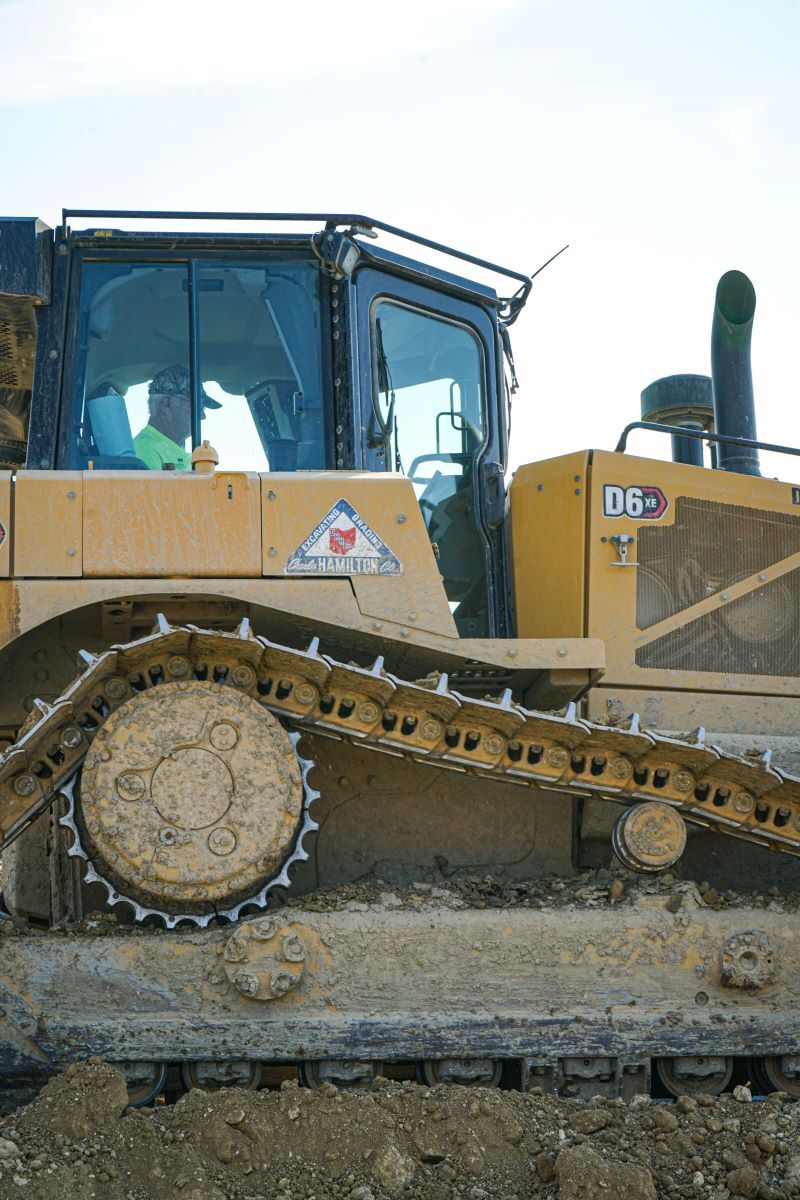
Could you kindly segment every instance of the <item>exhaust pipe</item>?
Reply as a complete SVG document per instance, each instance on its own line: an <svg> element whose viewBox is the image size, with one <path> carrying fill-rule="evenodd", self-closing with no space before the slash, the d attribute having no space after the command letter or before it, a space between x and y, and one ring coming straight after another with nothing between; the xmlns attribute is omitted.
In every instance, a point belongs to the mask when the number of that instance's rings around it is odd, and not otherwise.
<svg viewBox="0 0 800 1200"><path fill-rule="evenodd" d="M741 272L733 269L722 276L717 286L711 341L711 366L715 431L720 434L757 440L750 351L752 325L756 303L755 290L749 278ZM758 454L754 448L718 443L717 448L717 465L719 469L756 476L761 475Z"/></svg>

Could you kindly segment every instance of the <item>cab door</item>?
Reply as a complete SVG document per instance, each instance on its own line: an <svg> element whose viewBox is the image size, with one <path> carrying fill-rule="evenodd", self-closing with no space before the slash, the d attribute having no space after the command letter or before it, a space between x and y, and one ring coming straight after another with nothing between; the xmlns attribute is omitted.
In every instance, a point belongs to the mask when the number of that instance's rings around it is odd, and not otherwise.
<svg viewBox="0 0 800 1200"><path fill-rule="evenodd" d="M431 538L456 625L462 637L496 636L505 628L499 527L502 522L504 502L502 454L498 436L496 334L491 316L480 306L373 268L364 268L356 273L358 365L362 463L369 470L399 471L411 479Z"/></svg>

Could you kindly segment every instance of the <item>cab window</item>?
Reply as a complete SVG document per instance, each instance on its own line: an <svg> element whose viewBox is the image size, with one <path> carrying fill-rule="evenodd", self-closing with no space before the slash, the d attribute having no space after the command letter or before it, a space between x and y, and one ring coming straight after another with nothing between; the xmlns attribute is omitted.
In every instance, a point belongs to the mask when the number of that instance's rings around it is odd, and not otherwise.
<svg viewBox="0 0 800 1200"><path fill-rule="evenodd" d="M455 622L462 636L481 636L488 627L487 574L485 544L476 516L473 464L485 441L483 359L479 340L468 326L386 299L378 299L372 307L374 437L383 442L385 468L405 473L412 482L436 553Z"/></svg>
<svg viewBox="0 0 800 1200"><path fill-rule="evenodd" d="M241 470L287 470L324 468L325 452L318 269L310 262L277 260L269 265L199 263L133 264L87 262L83 265L77 344L75 394L71 420L69 466L117 469L189 470L195 432L209 440L219 454L221 468ZM190 367L194 348L198 364L197 411L193 408Z"/></svg>

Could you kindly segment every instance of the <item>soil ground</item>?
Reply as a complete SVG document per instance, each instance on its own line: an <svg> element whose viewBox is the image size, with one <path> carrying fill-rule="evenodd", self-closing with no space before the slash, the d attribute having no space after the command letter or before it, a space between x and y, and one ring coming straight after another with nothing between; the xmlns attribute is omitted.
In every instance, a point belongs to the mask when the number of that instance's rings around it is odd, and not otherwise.
<svg viewBox="0 0 800 1200"><path fill-rule="evenodd" d="M19 1200L384 1200L537 1200L653 1200L676 1197L769 1200L800 1197L800 1105L779 1094L754 1103L745 1088L720 1098L683 1098L674 1103L556 1100L536 1094L442 1086L431 1088L377 1078L367 1092L339 1091L329 1083L315 1093L286 1080L277 1090L189 1092L175 1104L135 1110L128 1108L124 1078L116 1069L95 1059L72 1067L50 1080L33 1102L0 1120L0 1198Z"/></svg>

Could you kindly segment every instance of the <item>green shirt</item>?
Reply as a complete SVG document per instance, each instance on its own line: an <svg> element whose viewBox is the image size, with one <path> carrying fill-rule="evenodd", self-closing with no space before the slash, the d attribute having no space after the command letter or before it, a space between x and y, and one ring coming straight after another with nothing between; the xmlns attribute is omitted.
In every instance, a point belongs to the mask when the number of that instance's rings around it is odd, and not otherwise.
<svg viewBox="0 0 800 1200"><path fill-rule="evenodd" d="M173 463L175 470L191 470L191 455L169 438L151 425L147 425L133 440L135 455L144 462L150 470L163 470L165 463Z"/></svg>

